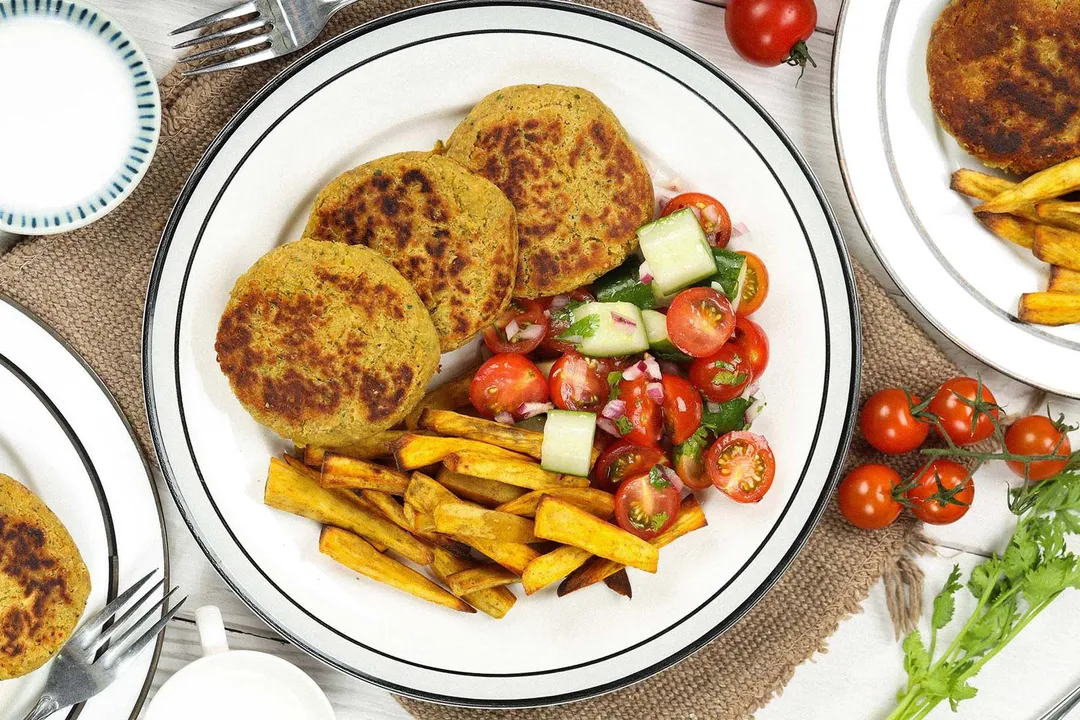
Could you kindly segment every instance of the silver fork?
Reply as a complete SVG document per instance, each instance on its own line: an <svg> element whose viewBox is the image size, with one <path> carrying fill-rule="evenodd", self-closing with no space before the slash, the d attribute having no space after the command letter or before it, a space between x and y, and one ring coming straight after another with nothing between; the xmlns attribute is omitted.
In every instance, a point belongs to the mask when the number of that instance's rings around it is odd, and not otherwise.
<svg viewBox="0 0 1080 720"><path fill-rule="evenodd" d="M165 582L161 579L146 591L114 622L110 622L158 571L152 571L119 596L77 630L59 652L51 668L43 694L36 705L23 720L41 720L61 709L89 699L109 686L129 663L153 640L176 614L187 598L181 599L146 631L138 633L144 623L162 608L177 588L173 588L154 604L134 622L128 622Z"/></svg>
<svg viewBox="0 0 1080 720"><path fill-rule="evenodd" d="M239 57L184 71L184 75L189 76L240 67L287 55L308 45L318 36L332 15L356 0L248 0L171 31L170 36L207 29L218 24L229 23L228 27L186 40L176 45L174 49L192 48L209 43L225 41L215 46L195 52L180 59L181 63L199 62L231 53L239 53Z"/></svg>

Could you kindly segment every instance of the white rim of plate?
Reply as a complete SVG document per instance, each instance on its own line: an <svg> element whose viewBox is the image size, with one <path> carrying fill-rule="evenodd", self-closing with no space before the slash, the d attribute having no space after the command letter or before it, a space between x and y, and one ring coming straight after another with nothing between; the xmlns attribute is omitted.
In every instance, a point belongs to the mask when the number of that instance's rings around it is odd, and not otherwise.
<svg viewBox="0 0 1080 720"><path fill-rule="evenodd" d="M106 602L113 600L119 594L119 549L116 544L115 527L100 479L88 450L56 403L32 376L0 350L0 368L12 374L32 393L38 398L66 435L87 472L99 502L104 523L109 554L109 581ZM59 348L79 364L111 407L122 424L139 458L156 507L162 547L164 587L169 587L171 577L167 533L160 498L150 467L131 426L116 400L94 369L50 326L34 313L4 294L0 294L0 313L6 308L19 314L49 336ZM135 720L142 710L154 679L165 637L163 632L155 642L147 673L129 716L129 720ZM96 700L92 699L64 709L59 717L70 720L80 717L89 704L91 708Z"/></svg>
<svg viewBox="0 0 1080 720"><path fill-rule="evenodd" d="M1080 398L1080 382L1073 371L1080 348L1077 343L1051 334L1037 326L1019 322L1015 315L1003 310L969 284L940 252L909 200L895 162L895 153L890 136L885 86L895 19L901 0L843 0L834 44L831 92L834 140L845 187L859 224L880 262L914 307L946 337L973 356L1002 373L1030 385L1065 396ZM857 29L846 33L854 15L858 15ZM848 83L845 73L858 75ZM950 192L943 181L942 192Z"/></svg>
<svg viewBox="0 0 1080 720"><path fill-rule="evenodd" d="M165 229L149 284L143 335L143 365L145 400L155 447L168 485L189 529L210 561L228 585L259 616L299 648L334 668L398 694L444 704L491 708L517 708L566 703L606 693L644 679L688 657L737 622L783 574L804 545L825 508L835 486L847 454L854 425L854 412L857 405L861 363L861 340L857 298L853 275L842 237L828 201L811 169L778 125L752 97L704 58L651 28L616 14L556 0L527 0L509 3L505 0L447 0L394 13L348 31L312 51L281 72L240 109L211 144L181 192ZM814 508L777 565L741 605L721 622L673 653L644 668L593 687L537 697L478 698L419 690L380 679L321 651L290 628L263 604L266 599L253 597L245 591L234 567L225 567L232 561L247 563L242 572L263 573L253 563L242 546L226 547L205 536L181 485L170 457L170 450L189 454L180 462L198 467L188 439L186 450L167 444L155 385L154 336L163 332L175 342L174 330L155 331L160 288L177 224L205 171L233 133L276 89L321 56L370 32L427 15L481 8L499 8L505 17L517 12L560 11L610 23L624 30L631 30L692 62L721 82L754 112L783 147L804 178L832 235L838 268L843 278L845 329L850 322L851 357L843 360L850 363L851 373L842 404L845 411L834 454L818 461L829 466L826 480L814 504ZM270 603L291 601L265 574L243 578L257 581L268 593L277 593ZM488 675L433 668L403 659L389 657L422 672L434 672L456 676L484 676ZM509 23L503 30L476 28L467 32L517 32L552 34L545 30L522 29ZM495 677L536 676L570 671L581 665L549 671L506 674ZM603 662L653 641L652 637L614 655L590 661L587 665ZM303 620L305 626L319 625L331 633L338 632L315 617ZM238 544L223 520L223 533L217 541ZM167 401L171 416L180 395ZM361 645L367 652L390 657L377 649ZM178 389L173 383L165 382L165 393ZM698 609L707 607L720 594L720 590ZM678 82L683 82L656 66L652 66ZM426 38L417 42L430 42L440 38ZM667 629L680 625L686 617ZM174 343L168 352L177 350ZM463 34L448 30L451 35Z"/></svg>
<svg viewBox="0 0 1080 720"><path fill-rule="evenodd" d="M80 0L0 0L0 23L26 16L59 18L79 27L96 31L97 36L118 54L127 67L133 87L138 128L129 152L104 185L89 194L83 202L56 209L47 214L35 214L11 207L0 207L0 231L24 235L47 235L70 231L84 226L109 213L133 192L147 172L158 145L161 121L161 105L158 87L149 61L134 39L108 14L95 6Z"/></svg>

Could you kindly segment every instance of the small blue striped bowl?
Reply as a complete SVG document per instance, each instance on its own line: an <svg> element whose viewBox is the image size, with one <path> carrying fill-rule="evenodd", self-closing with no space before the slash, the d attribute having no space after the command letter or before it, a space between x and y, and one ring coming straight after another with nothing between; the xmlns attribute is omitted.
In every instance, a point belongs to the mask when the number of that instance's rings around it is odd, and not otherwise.
<svg viewBox="0 0 1080 720"><path fill-rule="evenodd" d="M103 117L123 118L125 122L104 126L116 129L105 143L93 148L94 138L81 136L91 124L78 125L80 115L101 110L101 106L85 105L96 97L94 83L107 81L83 67L71 69L70 78L63 77L63 63L69 60L54 53L38 56L49 62L47 94L37 76L23 75L38 102L22 102L1 90L7 97L0 102L7 119L0 119L0 127L18 135L18 128L47 121L55 124L56 132L41 133L42 125L35 125L36 133L31 133L40 144L47 135L56 144L51 148L38 145L15 147L10 135L0 142L0 173L12 173L0 180L0 230L23 235L56 234L87 225L113 210L133 191L146 173L156 149L161 125L161 105L156 81L145 54L118 23L101 10L83 0L0 0L0 36L7 39L9 52L18 40L30 48L40 48L33 33L64 31L79 42L65 44L82 48L97 62L109 67L108 92L103 94L117 102ZM23 69L6 65L2 71L10 77L19 72L43 71L32 63L22 63ZM130 87L130 109L134 123L127 119L118 103L128 103L127 83ZM44 188L51 188L57 195L34 196ZM35 165L33 157L50 157L49 162ZM22 181L14 168L33 178ZM60 143L66 141L63 152L54 152ZM73 29L87 34L81 37L70 34ZM68 128L72 137L62 138ZM65 98L80 97L79 103Z"/></svg>

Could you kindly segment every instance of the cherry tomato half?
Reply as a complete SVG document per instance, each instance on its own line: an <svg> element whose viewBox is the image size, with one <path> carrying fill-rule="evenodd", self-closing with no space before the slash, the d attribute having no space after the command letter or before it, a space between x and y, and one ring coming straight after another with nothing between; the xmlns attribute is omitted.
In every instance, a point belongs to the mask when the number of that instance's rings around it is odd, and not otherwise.
<svg viewBox="0 0 1080 720"><path fill-rule="evenodd" d="M760 308L768 295L769 287L769 277L767 269L763 262L756 254L749 252L741 252L746 258L746 272L739 303L736 313L741 316L750 315Z"/></svg>
<svg viewBox="0 0 1080 720"><path fill-rule="evenodd" d="M1005 447L1011 454L1027 456L1056 455L1063 457L1060 461L1053 460L1033 461L1029 463L1026 478L1035 481L1040 481L1058 474L1063 470L1071 453L1071 442L1060 426L1046 416L1034 415L1018 419L1005 432ZM1019 477L1025 477L1025 466L1023 462L1008 460L1007 465Z"/></svg>
<svg viewBox="0 0 1080 720"><path fill-rule="evenodd" d="M730 216L724 205L714 198L706 194L700 193L683 193L673 198L666 204L661 212L661 216L667 216L677 211L688 207L693 209L704 231L714 245L721 248L726 247L731 238L732 226Z"/></svg>
<svg viewBox="0 0 1080 720"><path fill-rule="evenodd" d="M729 0L726 11L725 24L729 41L741 57L751 63L764 66L774 66L784 63L797 64L804 67L807 62L813 62L807 50L805 41L813 34L817 20L817 9L813 0Z"/></svg>
<svg viewBox="0 0 1080 720"><path fill-rule="evenodd" d="M917 518L928 524L942 525L952 523L961 518L967 512L975 493L974 481L963 466L951 460L940 458L930 463L916 478L917 485L906 492L905 496L910 502L910 509ZM941 487L937 486L939 478Z"/></svg>
<svg viewBox="0 0 1080 720"><path fill-rule="evenodd" d="M887 388L874 393L863 406L860 415L860 428L863 436L875 449L888 454L901 454L913 451L922 445L930 432L930 425L915 419L911 412L911 403L917 404L921 401L914 395L909 402L908 396L903 390L896 388Z"/></svg>
<svg viewBox="0 0 1080 720"><path fill-rule="evenodd" d="M750 365L755 379L760 377L766 368L769 360L769 342L765 331L755 321L743 316L737 316L735 329L729 343L737 346L740 356L744 357Z"/></svg>
<svg viewBox="0 0 1080 720"><path fill-rule="evenodd" d="M548 331L541 342L542 347L549 352L556 354L561 354L574 351L577 347L573 344L557 339L571 324L564 316L551 308L554 297L548 297L539 301L549 315L549 324ZM579 288L568 294L570 300L584 303L594 301L595 297L586 290Z"/></svg>
<svg viewBox="0 0 1080 720"><path fill-rule="evenodd" d="M666 315L666 326L670 341L682 352L693 357L705 357L718 351L732 335L735 325L735 316L728 298L712 288L694 287L680 292L673 300Z"/></svg>
<svg viewBox="0 0 1080 720"><path fill-rule="evenodd" d="M664 375L661 382L664 391L663 414L665 431L670 435L673 443L679 444L689 439L700 426L703 409L702 397L689 381L674 375Z"/></svg>
<svg viewBox="0 0 1080 720"><path fill-rule="evenodd" d="M483 417L492 418L504 410L519 418L518 409L524 402L548 402L548 384L540 370L523 355L514 353L496 354L485 361L477 371L470 385L469 396L474 407Z"/></svg>
<svg viewBox="0 0 1080 720"><path fill-rule="evenodd" d="M493 353L527 353L539 346L548 329L548 319L541 304L534 300L516 297L497 318L494 325L484 329L484 342ZM513 337L508 337L506 329L513 322L516 326Z"/></svg>
<svg viewBox="0 0 1080 720"><path fill-rule="evenodd" d="M708 473L714 485L735 501L742 503L758 502L770 488L775 474L775 458L767 442L763 436L747 431L735 431L720 437L706 453L705 462Z"/></svg>
<svg viewBox="0 0 1080 720"><path fill-rule="evenodd" d="M673 524L680 510L680 494L671 483L655 473L646 473L624 480L619 487L615 497L615 520L622 529L646 540L654 538Z"/></svg>
<svg viewBox="0 0 1080 720"><path fill-rule="evenodd" d="M986 412L980 412L973 425L975 410L969 403L977 400L979 381L969 377L957 377L947 381L941 386L928 405L928 410L939 418L946 434L958 445L969 445L987 439L993 432L993 423ZM984 384L981 388L981 399L983 403L997 404L993 394ZM988 411L996 420L1000 415L1000 411L995 408Z"/></svg>
<svg viewBox="0 0 1080 720"><path fill-rule="evenodd" d="M639 446L624 440L617 440L599 456L593 470L592 479L592 487L613 493L626 478L648 472L655 465L668 462L663 453L657 448Z"/></svg>
<svg viewBox="0 0 1080 720"><path fill-rule="evenodd" d="M561 356L553 365L549 374L549 385L551 400L555 406L561 409L594 412L598 412L607 402L610 389L607 378L609 372L614 369L614 365L603 359L586 357L576 352L570 352Z"/></svg>
<svg viewBox="0 0 1080 720"><path fill-rule="evenodd" d="M619 382L618 398L626 404L625 418L629 423L629 431L622 433L622 438L637 445L650 446L657 446L662 434L662 417L660 405L648 395L646 388L650 380L643 375L633 381L623 380ZM616 420L617 426L621 422Z"/></svg>
<svg viewBox="0 0 1080 720"><path fill-rule="evenodd" d="M902 506L893 495L894 488L902 483L901 475L887 466L871 463L856 467L842 481L838 489L837 497L839 508L844 517L853 525L864 530L874 530L886 527L894 522L900 514Z"/></svg>
<svg viewBox="0 0 1080 720"><path fill-rule="evenodd" d="M689 369L689 380L708 400L715 402L725 402L740 396L753 379L753 371L747 358L742 355L738 346L729 343L721 348L717 353L708 357L694 360Z"/></svg>
<svg viewBox="0 0 1080 720"><path fill-rule="evenodd" d="M702 432L701 436L697 434L688 441L675 446L672 451L675 470L686 487L696 491L704 490L712 486L712 481L706 469L704 456L707 444L707 437Z"/></svg>

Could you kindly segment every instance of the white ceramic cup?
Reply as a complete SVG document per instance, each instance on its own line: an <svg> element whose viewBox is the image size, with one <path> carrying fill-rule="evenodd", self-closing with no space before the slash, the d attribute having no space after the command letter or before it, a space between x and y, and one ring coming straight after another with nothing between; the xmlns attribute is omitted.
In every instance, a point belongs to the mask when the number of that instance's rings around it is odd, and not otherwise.
<svg viewBox="0 0 1080 720"><path fill-rule="evenodd" d="M282 659L265 653L229 649L220 610L214 606L205 606L196 610L196 621L203 653L203 657L185 666L171 677L156 693L143 720L235 720L239 718L258 718L262 720L335 720L334 711L321 689L302 670Z"/></svg>

